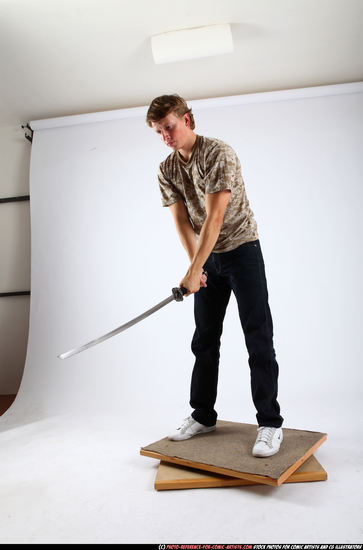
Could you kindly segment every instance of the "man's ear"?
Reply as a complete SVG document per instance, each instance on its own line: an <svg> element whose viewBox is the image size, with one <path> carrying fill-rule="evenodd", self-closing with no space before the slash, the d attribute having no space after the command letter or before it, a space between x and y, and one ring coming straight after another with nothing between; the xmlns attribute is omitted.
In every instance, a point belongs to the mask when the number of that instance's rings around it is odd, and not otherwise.
<svg viewBox="0 0 363 550"><path fill-rule="evenodd" d="M185 113L184 116L184 122L186 126L190 127L191 123L190 117L189 113Z"/></svg>

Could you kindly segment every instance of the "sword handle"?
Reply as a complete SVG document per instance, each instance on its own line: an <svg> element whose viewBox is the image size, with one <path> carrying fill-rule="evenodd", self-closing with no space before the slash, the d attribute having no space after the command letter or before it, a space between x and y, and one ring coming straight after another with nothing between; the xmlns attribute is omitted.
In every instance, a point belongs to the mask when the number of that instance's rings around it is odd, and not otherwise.
<svg viewBox="0 0 363 550"><path fill-rule="evenodd" d="M187 289L184 287L176 287L172 289L172 292L175 300L178 301L183 301L183 296L187 293Z"/></svg>
<svg viewBox="0 0 363 550"><path fill-rule="evenodd" d="M178 301L183 301L183 296L188 292L186 288L184 287L176 287L172 289L172 292L175 300ZM203 269L203 273L206 277L208 276L208 272L207 271Z"/></svg>

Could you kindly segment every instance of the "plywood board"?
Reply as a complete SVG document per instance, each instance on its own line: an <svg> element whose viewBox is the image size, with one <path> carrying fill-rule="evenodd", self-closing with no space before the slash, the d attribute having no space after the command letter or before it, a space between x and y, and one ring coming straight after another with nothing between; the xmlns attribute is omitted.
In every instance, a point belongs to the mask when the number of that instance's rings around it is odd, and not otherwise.
<svg viewBox="0 0 363 550"><path fill-rule="evenodd" d="M256 438L257 430L256 425L224 421L217 421L217 427L215 431L199 435L184 441L170 441L167 437L141 448L140 454L160 460L233 477L237 477L251 481L276 486L280 485L307 460L326 439L328 435L318 432L283 428L284 440L278 453L269 458L257 458L252 456L252 448Z"/></svg>
<svg viewBox="0 0 363 550"><path fill-rule="evenodd" d="M172 490L177 489L208 488L241 486L260 485L259 483L239 478L235 478L219 474L215 474L205 471L188 468L178 465L161 461L158 468L154 486L156 490ZM302 482L325 481L327 478L327 473L315 457L311 456L308 460L299 467L290 477L286 479L285 483L297 483Z"/></svg>

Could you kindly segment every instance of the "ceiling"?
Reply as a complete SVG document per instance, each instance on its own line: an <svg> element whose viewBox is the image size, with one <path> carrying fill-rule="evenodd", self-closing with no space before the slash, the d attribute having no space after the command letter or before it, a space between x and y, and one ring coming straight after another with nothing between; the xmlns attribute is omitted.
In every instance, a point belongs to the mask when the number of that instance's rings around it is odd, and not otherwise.
<svg viewBox="0 0 363 550"><path fill-rule="evenodd" d="M363 81L363 0L185 0L181 2L170 0L0 0L0 125L10 125L45 118L147 105L155 96L167 93L178 93L188 100L359 81ZM159 65L154 65L150 44L151 35L183 28L230 22L235 52L222 55Z"/></svg>

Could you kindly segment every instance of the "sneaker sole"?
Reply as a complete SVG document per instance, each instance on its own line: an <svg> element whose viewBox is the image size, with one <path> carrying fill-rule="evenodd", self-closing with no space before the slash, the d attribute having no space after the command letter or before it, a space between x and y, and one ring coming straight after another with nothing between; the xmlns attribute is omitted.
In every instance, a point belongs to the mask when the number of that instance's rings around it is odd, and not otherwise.
<svg viewBox="0 0 363 550"><path fill-rule="evenodd" d="M254 453L252 450L252 455L255 457L260 457L262 458L272 456L275 454L277 454L279 452L281 445L282 441L281 439L279 447L275 450L269 451L271 452L263 453Z"/></svg>
<svg viewBox="0 0 363 550"><path fill-rule="evenodd" d="M251 454L255 457L258 457L263 458L272 456L278 453L280 449L278 449L265 454L259 453L253 453Z"/></svg>
<svg viewBox="0 0 363 550"><path fill-rule="evenodd" d="M168 436L168 439L172 441L180 441L184 440L189 439L198 435L199 435L213 431L216 429L216 426L211 426L213 427L208 427L206 428L202 431L200 431L194 434L188 435L190 434L184 434L180 436L177 435L173 436Z"/></svg>

